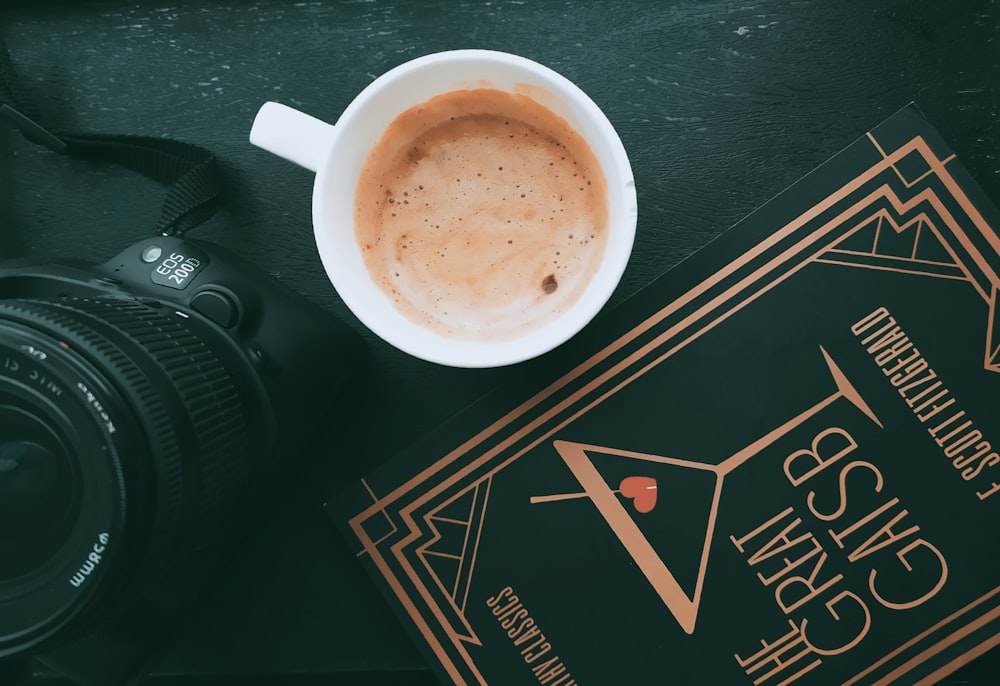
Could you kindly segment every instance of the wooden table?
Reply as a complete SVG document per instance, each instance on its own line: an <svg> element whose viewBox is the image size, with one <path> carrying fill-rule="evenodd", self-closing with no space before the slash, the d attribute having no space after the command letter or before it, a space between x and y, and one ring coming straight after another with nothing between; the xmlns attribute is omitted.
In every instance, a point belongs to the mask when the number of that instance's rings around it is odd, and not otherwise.
<svg viewBox="0 0 1000 686"><path fill-rule="evenodd" d="M183 0L127 3L109 1L71 4L20 3L0 13L0 23L15 61L55 128L171 136L215 150L225 171L229 194L219 215L192 235L226 245L356 327L366 337L370 354L336 423L325 430L233 573L180 643L156 669L152 684L435 684L420 656L319 508L328 494L399 450L503 380L523 378L546 364L546 358L508 370L456 370L416 361L371 337L345 308L325 277L312 240L310 222L311 174L249 145L247 137L257 107L276 99L330 121L377 75L413 57L443 49L482 47L518 53L551 66L579 84L606 112L622 138L634 166L640 210L634 257L611 304L620 302L912 99L945 136L990 197L1000 202L1000 99L1000 3L991 0L707 1L464 0L304 2ZM52 155L0 125L0 257L73 256L100 261L153 230L163 189L126 171ZM1000 656L994 650L951 677L950 683L996 683L1000 678Z"/></svg>

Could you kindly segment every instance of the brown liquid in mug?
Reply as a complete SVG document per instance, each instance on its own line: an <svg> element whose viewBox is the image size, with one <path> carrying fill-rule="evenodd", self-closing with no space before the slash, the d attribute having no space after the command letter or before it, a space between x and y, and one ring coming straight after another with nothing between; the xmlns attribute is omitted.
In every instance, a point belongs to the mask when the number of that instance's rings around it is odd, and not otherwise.
<svg viewBox="0 0 1000 686"><path fill-rule="evenodd" d="M391 124L366 159L355 194L355 230L367 268L380 287L407 317L443 336L492 341L512 339L546 323L574 305L599 267L608 239L609 210L605 177L588 143L562 119L527 96L490 89L460 90L439 96L402 113Z"/></svg>

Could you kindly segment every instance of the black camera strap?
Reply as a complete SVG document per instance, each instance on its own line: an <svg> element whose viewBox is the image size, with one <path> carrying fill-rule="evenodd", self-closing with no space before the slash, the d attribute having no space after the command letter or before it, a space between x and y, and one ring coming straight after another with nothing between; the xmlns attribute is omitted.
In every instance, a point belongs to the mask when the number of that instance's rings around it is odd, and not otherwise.
<svg viewBox="0 0 1000 686"><path fill-rule="evenodd" d="M171 139L132 135L58 131L47 127L41 114L17 74L4 40L0 34L0 114L17 127L25 138L58 153L115 163L169 186L156 229L162 235L180 235L210 218L216 210L222 190L214 155L211 151L196 145Z"/></svg>

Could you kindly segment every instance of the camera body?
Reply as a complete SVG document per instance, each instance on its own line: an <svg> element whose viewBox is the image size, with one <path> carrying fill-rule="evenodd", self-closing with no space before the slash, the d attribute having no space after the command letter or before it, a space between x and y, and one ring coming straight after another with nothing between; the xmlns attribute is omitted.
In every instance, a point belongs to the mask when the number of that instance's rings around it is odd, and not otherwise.
<svg viewBox="0 0 1000 686"><path fill-rule="evenodd" d="M0 519L20 520L16 529L0 529L0 661L38 660L84 685L126 683L173 633L216 579L254 512L339 398L361 351L358 337L349 328L260 270L213 244L176 236L158 236L137 242L105 263L14 261L0 263Z"/></svg>

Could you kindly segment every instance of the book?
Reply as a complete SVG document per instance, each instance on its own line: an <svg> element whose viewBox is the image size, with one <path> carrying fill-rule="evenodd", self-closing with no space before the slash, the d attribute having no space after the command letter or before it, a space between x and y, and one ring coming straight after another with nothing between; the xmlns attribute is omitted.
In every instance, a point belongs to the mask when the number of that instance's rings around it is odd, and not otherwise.
<svg viewBox="0 0 1000 686"><path fill-rule="evenodd" d="M1000 643L1000 557L992 549L1000 505L1000 303L999 215L935 130L910 104L598 321L554 362L551 379L496 391L327 503L327 508L444 683L557 686L658 683L747 685L932 683Z"/></svg>

